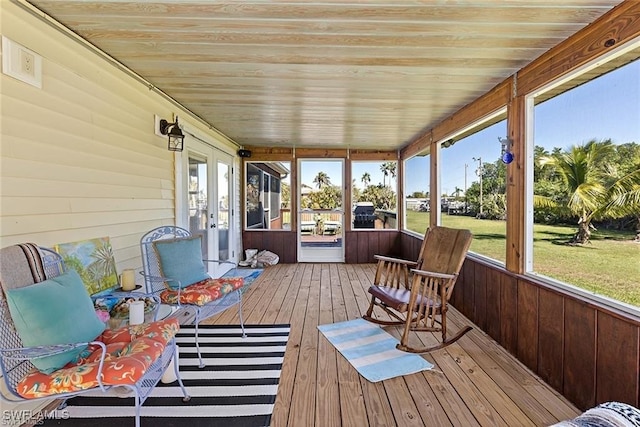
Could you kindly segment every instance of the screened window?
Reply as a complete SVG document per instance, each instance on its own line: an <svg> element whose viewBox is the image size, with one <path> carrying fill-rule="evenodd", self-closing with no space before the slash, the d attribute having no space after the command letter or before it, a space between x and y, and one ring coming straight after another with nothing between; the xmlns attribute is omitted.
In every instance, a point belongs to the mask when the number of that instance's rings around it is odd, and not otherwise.
<svg viewBox="0 0 640 427"><path fill-rule="evenodd" d="M272 220L276 219L280 217L281 196L280 179L272 175L270 178L270 217Z"/></svg>
<svg viewBox="0 0 640 427"><path fill-rule="evenodd" d="M352 169L352 229L356 230L363 229L397 229L397 161L353 161L351 165Z"/></svg>
<svg viewBox="0 0 640 427"><path fill-rule="evenodd" d="M288 162L247 162L246 167L245 187L246 203L246 229L289 229L291 224L290 205L290 189L289 185L290 175L290 166Z"/></svg>
<svg viewBox="0 0 640 427"><path fill-rule="evenodd" d="M639 267L640 211L638 192L640 183L640 60L635 60L613 71L611 64L603 64L604 70L591 71L601 76L585 82L587 76L579 75L563 84L534 97L533 202L533 226L530 235L533 251L530 267L533 272L583 289L589 294L602 295L638 307L640 303Z"/></svg>
<svg viewBox="0 0 640 427"><path fill-rule="evenodd" d="M406 160L404 164L405 178L404 182L405 206L405 229L423 235L430 223L430 199L429 201L430 164L429 155L419 155Z"/></svg>
<svg viewBox="0 0 640 427"><path fill-rule="evenodd" d="M501 114L490 120L479 124L457 137L452 138L441 144L440 197L440 224L444 226L469 229L473 233L474 237L470 250L476 253L501 262L506 260L506 165L502 160L502 146L498 138L507 138L505 114Z"/></svg>

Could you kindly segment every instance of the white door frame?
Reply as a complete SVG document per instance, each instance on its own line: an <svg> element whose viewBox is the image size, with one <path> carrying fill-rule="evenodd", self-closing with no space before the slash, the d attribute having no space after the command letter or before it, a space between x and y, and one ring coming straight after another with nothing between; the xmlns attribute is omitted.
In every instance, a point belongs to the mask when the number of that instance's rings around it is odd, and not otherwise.
<svg viewBox="0 0 640 427"><path fill-rule="evenodd" d="M345 219L344 211L345 199L344 189L345 169L345 159L309 158L297 158L298 181L296 186L297 198L297 258L298 262L334 262L343 263L345 259L344 219ZM340 228L339 235L332 239L331 234L326 237L323 230L318 236L317 231L311 233L317 235L319 240L329 240L325 242L310 243L303 240L314 239L308 236L308 224L303 224L303 213L308 215L308 211L303 211L301 206L302 196L301 192L302 186L302 163L307 161L312 162L339 162L341 166L341 175L340 180L342 191L342 196L341 209L329 212L333 216L340 214ZM311 211L312 214L327 214L327 210L322 213ZM329 241L334 239L334 243Z"/></svg>
<svg viewBox="0 0 640 427"><path fill-rule="evenodd" d="M218 259L219 247L218 221L219 217L218 206L218 191L217 168L219 161L229 165L228 194L229 198L228 240L229 253L227 259L228 263L205 262L209 274L213 277L219 277L232 268L237 264L238 254L236 250L236 240L238 232L235 219L235 175L234 160L232 155L213 146L190 134L185 140L185 146L184 151L175 155L176 175L176 224L189 230L189 161L191 157L207 162L207 174L208 178L207 187L207 239L206 246L209 259Z"/></svg>

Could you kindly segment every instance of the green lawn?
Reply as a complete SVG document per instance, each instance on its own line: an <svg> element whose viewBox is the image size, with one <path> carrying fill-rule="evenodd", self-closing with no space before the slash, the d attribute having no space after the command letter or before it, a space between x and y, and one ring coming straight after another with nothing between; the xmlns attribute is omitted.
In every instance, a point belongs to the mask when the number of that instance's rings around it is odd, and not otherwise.
<svg viewBox="0 0 640 427"><path fill-rule="evenodd" d="M624 233L607 230L595 231L592 236L592 242L584 246L568 246L563 244L576 232L574 227L541 225L535 224L534 229L534 271L538 273L587 290L640 307L640 244L632 242L635 233L629 232ZM451 216L443 214L441 223L445 226L470 229L474 235L471 251L505 262L505 240L506 226L504 221L479 220L471 217L461 216ZM423 212L407 211L407 228L423 234L429 220L429 213Z"/></svg>

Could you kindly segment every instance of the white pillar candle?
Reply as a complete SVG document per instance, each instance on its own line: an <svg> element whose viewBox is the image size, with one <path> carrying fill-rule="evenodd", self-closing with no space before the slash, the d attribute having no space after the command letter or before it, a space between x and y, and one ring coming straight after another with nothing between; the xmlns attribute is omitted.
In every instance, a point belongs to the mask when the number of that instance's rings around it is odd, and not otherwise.
<svg viewBox="0 0 640 427"><path fill-rule="evenodd" d="M122 290L126 291L130 291L135 289L135 271L132 269L124 269L121 275L121 284Z"/></svg>
<svg viewBox="0 0 640 427"><path fill-rule="evenodd" d="M175 347L176 351L162 377L161 378L161 382L165 384L171 383L177 381L177 377L175 373L175 366L178 365L179 367L179 347L176 345Z"/></svg>
<svg viewBox="0 0 640 427"><path fill-rule="evenodd" d="M144 310L145 306L144 301L133 301L129 303L129 325L138 325L144 323Z"/></svg>

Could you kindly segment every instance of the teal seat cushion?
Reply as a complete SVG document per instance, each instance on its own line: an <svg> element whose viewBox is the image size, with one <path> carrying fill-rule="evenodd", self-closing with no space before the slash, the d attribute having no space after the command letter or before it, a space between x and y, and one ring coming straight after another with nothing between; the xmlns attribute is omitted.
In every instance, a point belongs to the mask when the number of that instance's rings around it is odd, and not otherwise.
<svg viewBox="0 0 640 427"><path fill-rule="evenodd" d="M209 278L203 261L201 241L201 236L191 236L193 237L184 238L160 240L153 242L154 249L158 258L160 271L163 277L171 280L167 281L168 286L174 289L181 287L183 288L190 285Z"/></svg>
<svg viewBox="0 0 640 427"><path fill-rule="evenodd" d="M6 291L8 306L17 332L25 347L90 342L103 332L105 325L96 315L93 303L78 273L73 269L61 275L42 282ZM75 359L87 346L51 356L33 359L32 363L42 372L51 373Z"/></svg>

